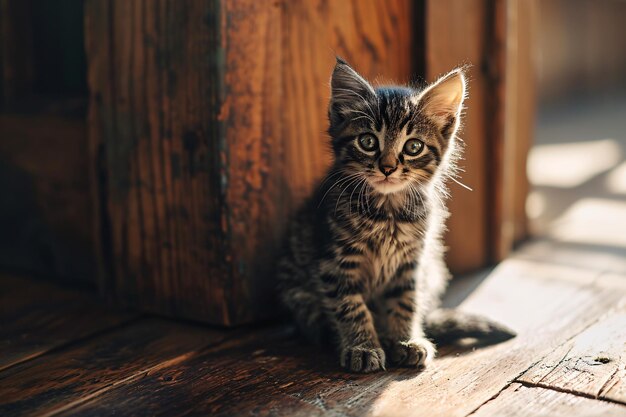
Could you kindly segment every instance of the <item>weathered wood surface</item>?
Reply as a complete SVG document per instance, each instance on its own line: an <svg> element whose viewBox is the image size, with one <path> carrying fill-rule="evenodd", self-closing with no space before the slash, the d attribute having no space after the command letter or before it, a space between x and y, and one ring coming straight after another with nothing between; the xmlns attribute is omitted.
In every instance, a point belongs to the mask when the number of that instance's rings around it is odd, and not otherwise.
<svg viewBox="0 0 626 417"><path fill-rule="evenodd" d="M225 340L228 332L154 319L144 319L67 348L19 365L0 373L0 415L10 416L27 415L49 415L71 408L92 397L100 395L119 384L124 384L173 365L191 357L200 350Z"/></svg>
<svg viewBox="0 0 626 417"><path fill-rule="evenodd" d="M227 105L221 112L219 100L223 87L223 57L218 39L221 24L216 2L87 1L86 6L86 30L91 103L89 119L90 151L96 170L95 183L98 199L97 224L101 273L100 281L103 292L120 303L152 311L224 323L231 322L232 293L237 284L231 279L232 257L228 248L229 224L222 212L226 202L221 184L228 183L226 139L223 134ZM251 8L238 19L255 15L267 2L247 2ZM263 32L256 28L248 33L262 45L266 40ZM263 71L263 56L260 50L250 60Z"/></svg>
<svg viewBox="0 0 626 417"><path fill-rule="evenodd" d="M102 289L111 298L146 310L223 324L233 324L260 319L274 313L272 269L288 215L310 190L328 164L327 113L328 81L336 52L351 60L364 74L404 81L410 79L411 39L410 1L282 2L249 0L240 2L164 1L155 6L149 1L88 1L86 25L91 97L90 130L90 153L97 166L95 187L98 197L98 234Z"/></svg>
<svg viewBox="0 0 626 417"><path fill-rule="evenodd" d="M556 391L534 387L527 387L517 383L513 383L495 398L484 405L474 413L472 417L490 417L495 416L518 417L538 416L553 417L570 417L574 416L595 417L623 417L626 413L626 406L599 401Z"/></svg>
<svg viewBox="0 0 626 417"><path fill-rule="evenodd" d="M497 88L490 78L497 74L487 72L497 66L486 67L487 64L497 64L490 61L487 32L490 11L485 0L428 0L426 4L426 76L431 80L460 65L471 64L468 74L470 84L463 126L458 136L466 143L464 158L459 164L463 170L460 181L474 190L470 191L454 183L450 184L452 197L447 203L452 214L448 222L449 231L446 235L446 241L450 249L447 259L452 269L458 272L467 271L481 267L487 262L489 255L489 240L487 194L490 190L489 181L494 178L493 172L487 173L489 148L493 143L490 135L491 127L487 122L487 117L499 120L497 113L487 115L486 110L489 106L489 96L498 95ZM467 236L472 236L473 245L467 245ZM472 213L470 222L467 213Z"/></svg>
<svg viewBox="0 0 626 417"><path fill-rule="evenodd" d="M359 416L368 415L465 416L493 397L510 382L540 359L596 321L619 300L623 293L613 288L597 286L598 273L557 266L511 261L503 264L472 293L460 306L466 310L487 315L510 326L520 333L516 338L499 345L477 348L456 349L435 361L434 365L421 373L406 369L368 375L348 374L340 371L334 354L302 345L288 333L278 333L267 339L202 355L128 384L122 384L100 396L70 411L75 414L138 413L148 405L150 414L174 415L183 414L185 409L215 415L246 415L250 413L281 415L306 414L312 405L319 412ZM282 407L280 398L289 398L288 406ZM136 393L150 393L150 406L144 396Z"/></svg>
<svg viewBox="0 0 626 417"><path fill-rule="evenodd" d="M0 370L42 355L53 349L73 341L99 332L105 329L114 327L134 317L133 315L108 312L94 301L93 297L81 292L61 290L49 284L1 275L0 280Z"/></svg>
<svg viewBox="0 0 626 417"><path fill-rule="evenodd" d="M504 75L505 97L504 107L505 117L504 125L503 158L506 162L503 167L503 188L501 192L504 201L498 202L503 205L503 212L500 250L498 254L500 258L511 250L513 244L526 239L529 233L528 216L526 212L526 202L529 191L529 180L526 172L528 154L535 136L536 92L537 79L536 81L537 30L539 23L538 0L515 0L506 2L506 71Z"/></svg>
<svg viewBox="0 0 626 417"><path fill-rule="evenodd" d="M619 402L626 404L626 295L620 306L599 318L597 322L559 347L523 374L518 380L525 383L598 398ZM626 276L621 278L626 282Z"/></svg>
<svg viewBox="0 0 626 417"><path fill-rule="evenodd" d="M417 5L405 0L382 1L374 0L351 0L336 2L312 0L308 1L286 1L282 3L282 61L283 65L282 84L283 99L282 114L282 140L284 144L285 172L291 194L289 202L296 205L309 195L313 187L330 163L329 141L326 132L328 124L327 113L330 91L329 81L336 54L345 59L361 74L376 83L406 83L424 75L415 72L411 61L413 56L423 54L413 37L414 26L422 23L412 19Z"/></svg>

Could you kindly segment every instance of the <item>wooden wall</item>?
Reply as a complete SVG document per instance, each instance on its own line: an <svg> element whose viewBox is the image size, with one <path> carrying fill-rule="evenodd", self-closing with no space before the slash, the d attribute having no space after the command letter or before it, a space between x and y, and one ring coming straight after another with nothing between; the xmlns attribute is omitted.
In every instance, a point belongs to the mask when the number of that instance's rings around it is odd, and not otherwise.
<svg viewBox="0 0 626 417"><path fill-rule="evenodd" d="M537 32L535 38L538 80L538 99L542 102L551 102L589 95L624 93L626 88L626 4L623 0L542 0L537 2Z"/></svg>

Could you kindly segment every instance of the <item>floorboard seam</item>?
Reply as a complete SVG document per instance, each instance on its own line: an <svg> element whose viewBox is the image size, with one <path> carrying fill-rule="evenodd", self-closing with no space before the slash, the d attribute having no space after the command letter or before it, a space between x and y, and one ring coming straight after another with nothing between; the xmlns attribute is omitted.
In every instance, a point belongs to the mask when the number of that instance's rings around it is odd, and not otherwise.
<svg viewBox="0 0 626 417"><path fill-rule="evenodd" d="M241 332L233 332L232 334L214 343L210 343L190 352L185 353L159 363L147 368L135 372L131 375L113 382L84 397L75 400L57 407L42 415L42 417L51 417L78 407L95 399L99 396L113 390L120 388L126 384L131 383L153 372L168 368L177 365L194 358L215 353L232 346L232 341L240 341ZM253 343L257 340L255 336L251 336L244 341L244 346ZM274 329L274 332L279 333L279 330Z"/></svg>
<svg viewBox="0 0 626 417"><path fill-rule="evenodd" d="M604 397L594 396L594 395L572 390L540 383L533 383L525 381L520 380L516 380L514 381L528 387L533 387L545 389L573 395L599 401L607 402L612 404L616 404L626 407L626 403Z"/></svg>
<svg viewBox="0 0 626 417"><path fill-rule="evenodd" d="M58 345L19 360L15 362L0 368L0 376L6 371L15 367L45 356L49 354L61 351L94 338L98 337L125 327L146 317L143 315L139 315L109 326L102 328L96 331L62 343Z"/></svg>
<svg viewBox="0 0 626 417"><path fill-rule="evenodd" d="M57 415L77 407L113 389L117 388L117 386L136 380L154 371L167 368L180 363L197 355L197 351L189 352L163 362L161 362L153 366L136 372L122 379L115 381L84 397L62 405L55 408L41 415L43 417L48 417Z"/></svg>
<svg viewBox="0 0 626 417"><path fill-rule="evenodd" d="M611 383L616 374L621 370L618 366L602 386L598 392L598 396L599 396L603 395L613 387L617 382L616 380L612 385Z"/></svg>
<svg viewBox="0 0 626 417"><path fill-rule="evenodd" d="M465 416L467 417L471 417L470 416L475 414L478 410L490 402L496 399L500 394L511 386L515 381L511 381L507 383L504 386L492 396L486 400L473 410L469 413Z"/></svg>
<svg viewBox="0 0 626 417"><path fill-rule="evenodd" d="M500 394L514 383L519 383L526 386L534 386L543 388L547 388L537 384L528 383L518 379L520 378L537 364L547 357L552 352L547 352L542 355L541 354L539 359L528 366L491 397L486 400L465 416L468 417L476 413L481 408L488 403L496 399ZM558 346L555 349L568 343L586 330L600 321L605 314L601 314L596 319L591 321L589 324L579 331L569 337ZM607 400L609 402L624 405L623 403ZM603 400L601 398L597 398L593 396L589 396L590 398ZM591 283L584 286L593 286L593 283ZM546 377L544 376L541 380L542 380Z"/></svg>

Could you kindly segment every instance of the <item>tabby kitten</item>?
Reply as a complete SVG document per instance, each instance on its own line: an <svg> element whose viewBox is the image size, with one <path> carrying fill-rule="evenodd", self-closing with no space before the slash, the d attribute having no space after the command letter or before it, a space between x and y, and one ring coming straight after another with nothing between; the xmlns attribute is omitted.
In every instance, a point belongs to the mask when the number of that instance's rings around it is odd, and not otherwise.
<svg viewBox="0 0 626 417"><path fill-rule="evenodd" d="M330 133L335 161L323 182L296 215L289 227L284 256L279 261L279 276L282 301L292 312L301 330L309 339L320 342L329 334L338 347L340 364L353 372L369 372L385 369L386 363L405 366L424 366L434 358L435 348L427 336L475 336L491 332L506 331L491 323L453 311L435 309L450 275L443 260L444 251L441 236L448 213L443 201L446 196L445 180L454 174L454 162L458 155L457 131L466 94L466 82L462 69L454 70L423 90L406 87L373 87L344 61L338 58L331 79L331 97L329 109Z"/></svg>

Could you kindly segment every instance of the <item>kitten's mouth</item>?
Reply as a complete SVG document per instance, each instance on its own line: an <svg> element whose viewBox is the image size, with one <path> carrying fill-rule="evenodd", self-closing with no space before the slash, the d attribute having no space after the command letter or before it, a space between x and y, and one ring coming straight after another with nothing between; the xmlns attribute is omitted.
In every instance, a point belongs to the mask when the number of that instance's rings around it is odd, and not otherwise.
<svg viewBox="0 0 626 417"><path fill-rule="evenodd" d="M386 177L383 178L379 177L375 177L370 180L371 184L374 188L377 191L384 194L387 194L399 191L404 188L404 181L398 178Z"/></svg>
<svg viewBox="0 0 626 417"><path fill-rule="evenodd" d="M401 180L396 178L385 177L383 178L378 178L374 179L373 183L377 185L381 185L386 184L390 185L399 184L402 182Z"/></svg>

